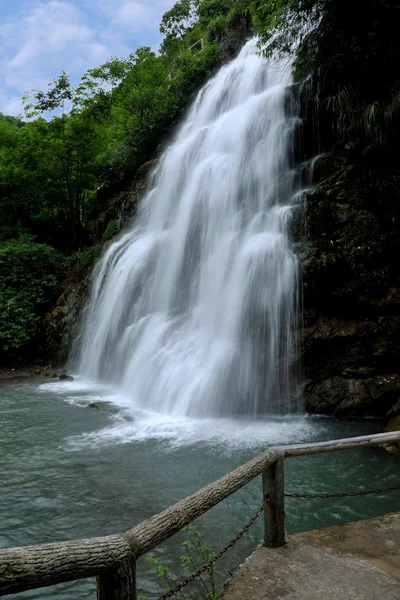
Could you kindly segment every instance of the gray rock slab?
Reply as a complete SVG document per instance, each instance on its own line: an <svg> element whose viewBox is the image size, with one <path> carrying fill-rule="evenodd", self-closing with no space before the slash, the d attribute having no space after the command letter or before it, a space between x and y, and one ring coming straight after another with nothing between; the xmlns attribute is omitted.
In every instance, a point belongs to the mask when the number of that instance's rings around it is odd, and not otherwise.
<svg viewBox="0 0 400 600"><path fill-rule="evenodd" d="M286 546L276 549L258 548L237 571L224 587L223 600L400 600L400 512L373 519L302 533L288 537Z"/></svg>

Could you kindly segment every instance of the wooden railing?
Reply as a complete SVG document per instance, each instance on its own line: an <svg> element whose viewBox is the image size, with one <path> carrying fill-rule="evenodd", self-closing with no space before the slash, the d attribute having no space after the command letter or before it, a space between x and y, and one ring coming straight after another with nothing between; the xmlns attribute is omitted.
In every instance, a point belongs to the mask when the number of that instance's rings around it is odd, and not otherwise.
<svg viewBox="0 0 400 600"><path fill-rule="evenodd" d="M400 442L400 432L395 432L308 444L273 447L228 474L126 532L120 535L116 535L0 550L0 595L17 593L27 590L89 577L97 577L98 600L136 600L136 563L137 559L160 544L261 474L263 481L263 498L270 497L265 510L265 526L264 545L270 547L279 547L285 543L284 519L284 460L288 458Z"/></svg>

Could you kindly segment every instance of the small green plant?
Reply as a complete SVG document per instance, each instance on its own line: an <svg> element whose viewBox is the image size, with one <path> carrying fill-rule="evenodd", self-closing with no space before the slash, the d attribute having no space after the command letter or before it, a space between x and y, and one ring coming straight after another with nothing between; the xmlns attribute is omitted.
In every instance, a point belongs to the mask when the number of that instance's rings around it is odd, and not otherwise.
<svg viewBox="0 0 400 600"><path fill-rule="evenodd" d="M77 271L90 269L100 257L103 249L102 244L98 243L98 244L86 248L73 253L65 259L65 270L73 270Z"/></svg>
<svg viewBox="0 0 400 600"><path fill-rule="evenodd" d="M184 571L189 574L193 574L202 566L210 561L213 557L214 553L204 541L201 533L193 526L189 526L184 530L187 535L187 539L182 544L184 552L180 559L180 563ZM206 571L197 578L197 588L190 590L184 588L173 595L178 600L218 600L222 597L219 591L216 590L215 581L215 564L213 561L208 567ZM153 569L157 578L163 581L166 585L167 589L174 587L176 583L170 574L169 568L161 563L159 555L152 553L147 556L147 561ZM149 600L149 595L139 595L139 600Z"/></svg>
<svg viewBox="0 0 400 600"><path fill-rule="evenodd" d="M119 221L115 219L111 220L110 220L104 232L102 237L102 241L106 241L110 240L114 237L119 233L120 229Z"/></svg>

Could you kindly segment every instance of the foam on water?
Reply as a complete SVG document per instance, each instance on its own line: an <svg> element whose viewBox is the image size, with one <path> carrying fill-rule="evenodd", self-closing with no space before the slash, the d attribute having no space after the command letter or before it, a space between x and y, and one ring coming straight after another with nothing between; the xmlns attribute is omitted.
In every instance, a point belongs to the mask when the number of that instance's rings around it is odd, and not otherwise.
<svg viewBox="0 0 400 600"><path fill-rule="evenodd" d="M143 442L153 440L161 442L165 450L187 446L204 445L223 447L225 451L252 449L265 449L270 445L289 443L300 443L309 439L311 434L315 435L316 427L305 417L284 418L280 420L266 420L213 419L193 420L186 418L182 419L164 416L157 413L138 413L133 416L133 423L129 418L120 415L114 424L99 431L70 438L66 441L66 449L73 450L81 450L84 446L101 447L111 444L122 443Z"/></svg>
<svg viewBox="0 0 400 600"><path fill-rule="evenodd" d="M144 410L139 406L134 406L129 396L117 394L108 386L80 379L70 382L59 381L41 384L37 390L46 394L50 393L59 395L62 400L81 408L87 408L90 403L96 403L106 412L109 419L109 425L100 430L71 437L64 441L63 446L68 451L79 451L86 447L98 448L110 445L138 442L156 441L162 444L164 450L170 450L185 446L206 445L223 447L225 451L252 449L256 450L280 443L300 443L316 435L317 428L322 427L305 416L290 416L255 418L215 418L195 419L187 417L177 417Z"/></svg>

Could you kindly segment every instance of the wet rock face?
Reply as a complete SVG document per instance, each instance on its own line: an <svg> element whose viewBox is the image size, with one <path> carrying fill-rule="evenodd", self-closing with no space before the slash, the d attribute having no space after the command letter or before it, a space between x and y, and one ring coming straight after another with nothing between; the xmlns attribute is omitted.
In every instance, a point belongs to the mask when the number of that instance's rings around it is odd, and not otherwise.
<svg viewBox="0 0 400 600"><path fill-rule="evenodd" d="M48 354L51 358L53 365L61 366L65 364L74 341L81 312L86 302L90 283L89 271L82 275L82 280L74 276L64 281L62 285L61 293L53 310L48 316L45 323Z"/></svg>
<svg viewBox="0 0 400 600"><path fill-rule="evenodd" d="M343 145L338 144L333 151L325 153L317 163L314 172L314 189L307 194L301 225L297 219L294 234L301 248L303 271L303 305L304 311L303 348L304 391L307 409L311 412L344 416L380 416L400 413L400 378L398 374L398 364L400 333L399 228L400 187L396 167L379 157L364 156L362 145L356 141Z"/></svg>
<svg viewBox="0 0 400 600"><path fill-rule="evenodd" d="M364 314L358 317L337 316L333 314L321 316L310 310L305 314L306 325L303 332L303 360L305 375L304 389L308 411L316 413L331 414L339 416L372 416L393 415L400 411L400 378L398 371L396 357L398 352L399 324L395 317Z"/></svg>
<svg viewBox="0 0 400 600"><path fill-rule="evenodd" d="M389 432L400 431L400 407L397 416L391 418L386 426L385 431ZM387 444L384 446L385 450L394 455L400 457L400 442Z"/></svg>
<svg viewBox="0 0 400 600"><path fill-rule="evenodd" d="M400 384L400 375L390 375L384 376L380 375L369 378L352 378L335 376L306 386L307 405L310 412L332 414L337 416L360 417L367 415L376 416L389 415L400 408L397 404L398 392Z"/></svg>

